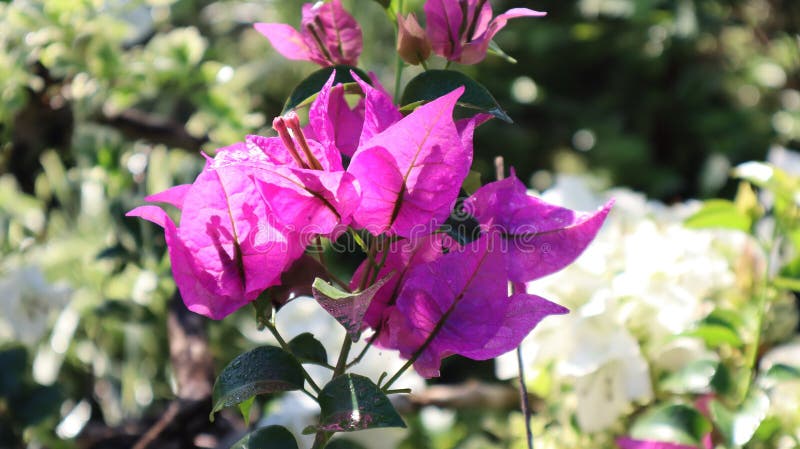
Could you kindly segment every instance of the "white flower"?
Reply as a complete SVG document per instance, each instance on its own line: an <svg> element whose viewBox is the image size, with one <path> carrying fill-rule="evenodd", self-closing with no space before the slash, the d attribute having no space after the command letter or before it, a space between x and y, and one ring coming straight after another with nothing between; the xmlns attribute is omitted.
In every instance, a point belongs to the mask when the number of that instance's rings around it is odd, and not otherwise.
<svg viewBox="0 0 800 449"><path fill-rule="evenodd" d="M29 266L18 268L13 268L0 279L0 322L0 340L16 340L28 345L34 344L41 340L47 330L48 323L54 313L59 311L68 300L70 295L69 289L62 285L52 285L47 282L42 273L37 267Z"/></svg>

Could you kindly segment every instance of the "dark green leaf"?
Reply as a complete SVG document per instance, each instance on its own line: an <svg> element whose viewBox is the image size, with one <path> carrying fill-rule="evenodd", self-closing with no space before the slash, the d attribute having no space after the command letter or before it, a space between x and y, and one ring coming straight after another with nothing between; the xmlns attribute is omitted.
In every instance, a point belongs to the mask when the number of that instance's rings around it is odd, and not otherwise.
<svg viewBox="0 0 800 449"><path fill-rule="evenodd" d="M344 438L336 438L326 445L324 449L367 449L362 445L351 440Z"/></svg>
<svg viewBox="0 0 800 449"><path fill-rule="evenodd" d="M749 231L751 224L751 219L747 214L740 211L734 203L728 200L714 199L705 202L700 210L685 221L686 226L694 229L711 228L720 228L740 230L745 232Z"/></svg>
<svg viewBox="0 0 800 449"><path fill-rule="evenodd" d="M326 67L314 72L298 84L294 89L287 100L283 108L282 115L299 107L307 105L314 99L330 77L332 73L335 69L336 73L334 84L346 84L355 82L350 73L352 69L362 80L371 84L369 76L361 70L355 67L344 65L339 65L332 67Z"/></svg>
<svg viewBox="0 0 800 449"><path fill-rule="evenodd" d="M214 413L225 407L236 405L241 403L256 395L275 392L302 389L304 382L303 369L299 363L288 353L280 348L269 346L261 346L238 356L227 366L223 370L215 382L213 390L213 407L211 420Z"/></svg>
<svg viewBox="0 0 800 449"><path fill-rule="evenodd" d="M465 91L458 101L459 106L488 113L506 122L513 123L511 119L501 107L497 101L485 87L468 76L460 72L449 70L429 70L420 74L409 82L405 89L400 104L405 105L423 101L431 101L448 93L459 87L464 86Z"/></svg>
<svg viewBox="0 0 800 449"><path fill-rule="evenodd" d="M384 427L406 427L403 421L388 399L371 380L363 376L352 374L345 374L335 378L323 388L319 396L320 410L320 421L317 430L337 432L345 432Z"/></svg>
<svg viewBox="0 0 800 449"><path fill-rule="evenodd" d="M59 408L63 399L61 392L56 386L36 386L30 390L26 390L21 398L15 406L15 415L27 426L34 425L51 416L57 416L59 412Z"/></svg>
<svg viewBox="0 0 800 449"><path fill-rule="evenodd" d="M391 273L376 282L371 286L363 291L354 293L345 292L319 278L315 280L312 286L313 295L319 304L341 324L343 325L353 340L357 341L360 333L364 316L374 296L378 291L395 273Z"/></svg>
<svg viewBox="0 0 800 449"><path fill-rule="evenodd" d="M681 369L667 376L661 383L661 388L666 391L679 394L688 393L704 393L709 392L712 380L716 373L719 365L718 361L705 359L707 360L693 360Z"/></svg>
<svg viewBox="0 0 800 449"><path fill-rule="evenodd" d="M717 370L711 380L711 386L715 392L721 395L726 395L732 392L734 387L734 383L729 370L725 364L719 363L717 367Z"/></svg>
<svg viewBox="0 0 800 449"><path fill-rule="evenodd" d="M695 408L684 404L667 404L651 409L637 419L631 429L631 436L636 439L647 440L653 440L699 446L704 435L711 431L711 425L705 417Z"/></svg>
<svg viewBox="0 0 800 449"><path fill-rule="evenodd" d="M234 444L230 449L297 449L298 447L296 440L289 430L281 426L274 425L255 430Z"/></svg>
<svg viewBox="0 0 800 449"><path fill-rule="evenodd" d="M773 364L767 371L764 376L765 381L771 384L787 381L793 381L800 380L800 368L794 366L783 364Z"/></svg>
<svg viewBox="0 0 800 449"><path fill-rule="evenodd" d="M0 349L0 379L0 397L8 397L19 392L19 388L22 383L22 380L25 374L27 361L27 351L22 346L13 346Z"/></svg>
<svg viewBox="0 0 800 449"><path fill-rule="evenodd" d="M294 355L303 362L312 363L326 366L328 363L327 351L320 341L315 338L313 334L309 333L302 333L291 340L288 345Z"/></svg>
<svg viewBox="0 0 800 449"><path fill-rule="evenodd" d="M769 399L763 391L753 389L737 411L731 411L718 401L714 400L709 403L710 412L718 430L725 438L729 446L740 447L750 441L766 416L769 406Z"/></svg>

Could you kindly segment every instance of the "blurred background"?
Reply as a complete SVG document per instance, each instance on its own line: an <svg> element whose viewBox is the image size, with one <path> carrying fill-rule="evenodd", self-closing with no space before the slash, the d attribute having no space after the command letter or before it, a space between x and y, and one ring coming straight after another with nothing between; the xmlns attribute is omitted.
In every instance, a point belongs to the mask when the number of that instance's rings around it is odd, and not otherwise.
<svg viewBox="0 0 800 449"><path fill-rule="evenodd" d="M250 26L254 22L299 23L301 1L232 0L0 0L0 367L0 448L129 447L160 418L178 390L180 374L171 365L167 321L174 288L160 230L139 220L125 219L124 213L142 202L142 196L193 180L204 164L200 152L210 153L249 134L266 134L292 88L317 66L285 60ZM744 161L763 160L770 149L792 148L800 138L800 2L793 0L491 0L496 13L516 6L548 11L547 18L513 20L495 41L519 62L514 65L491 55L479 66L457 67L488 87L516 124L491 121L476 132L476 166L486 182L493 178L492 158L500 154L532 188L542 191L555 185L560 175L590 175L602 187L623 186L669 204L694 198L733 197L737 185L729 180L730 168ZM378 1L343 0L368 35L360 63L391 87L394 34ZM221 322L201 323L214 372L259 340L250 309ZM458 443L470 428L488 429L480 439L504 448L507 411L459 414L460 434L440 437L441 447L474 447ZM493 362L478 364L450 359L440 383L460 383L471 377L496 383ZM193 439L173 447L215 447L224 435L244 429L233 413L208 430L212 443ZM427 414L425 420L454 424L453 417ZM421 13L423 1L408 1L406 8ZM409 438L405 447L425 447L422 441ZM411 67L403 73L406 81L418 73ZM411 425L423 418L410 414Z"/></svg>

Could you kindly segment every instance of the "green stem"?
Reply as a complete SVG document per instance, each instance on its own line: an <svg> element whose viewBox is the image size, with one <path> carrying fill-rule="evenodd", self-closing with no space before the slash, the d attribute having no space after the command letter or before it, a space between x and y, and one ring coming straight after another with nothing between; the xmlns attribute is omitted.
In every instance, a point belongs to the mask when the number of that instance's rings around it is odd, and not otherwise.
<svg viewBox="0 0 800 449"><path fill-rule="evenodd" d="M309 385L314 391L317 394L319 394L321 390L310 375L305 369L302 364L297 358L291 350L287 342L283 338L272 322L266 321L265 326L272 334L276 339L281 347L285 351L290 354L293 359L298 362L302 369L304 378L305 378Z"/></svg>
<svg viewBox="0 0 800 449"><path fill-rule="evenodd" d="M349 353L352 347L352 340L348 334L346 334L340 352L339 357L332 376L334 378L344 374L347 367L347 360L349 356Z"/></svg>
<svg viewBox="0 0 800 449"><path fill-rule="evenodd" d="M760 287L756 305L757 309L756 313L755 332L751 346L748 347L747 354L748 380L741 400L744 401L748 396L756 374L759 350L761 338L763 323L766 312L766 306L770 281L769 277L772 269L773 250L776 246L775 241L777 237L777 222L773 229L771 240L763 246L766 257L765 269Z"/></svg>
<svg viewBox="0 0 800 449"><path fill-rule="evenodd" d="M373 344L377 336L377 331L369 340L365 346L355 358L345 366L345 369L348 369L354 366L360 362Z"/></svg>
<svg viewBox="0 0 800 449"><path fill-rule="evenodd" d="M395 83L394 90L394 103L399 105L400 97L400 92L402 75L402 71L404 66L404 62L398 52L395 57L396 59ZM402 15L404 9L403 0L398 0L398 14ZM396 23L397 38L399 41L399 27Z"/></svg>

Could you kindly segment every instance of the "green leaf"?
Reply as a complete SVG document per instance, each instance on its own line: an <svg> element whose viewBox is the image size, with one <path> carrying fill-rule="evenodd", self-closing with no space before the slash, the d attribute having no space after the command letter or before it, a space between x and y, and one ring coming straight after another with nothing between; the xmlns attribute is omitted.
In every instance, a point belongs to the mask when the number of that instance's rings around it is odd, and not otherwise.
<svg viewBox="0 0 800 449"><path fill-rule="evenodd" d="M364 316L374 296L378 291L395 273L392 272L363 291L352 293L345 292L319 278L315 280L312 286L313 295L317 302L345 328L353 341L358 341Z"/></svg>
<svg viewBox="0 0 800 449"><path fill-rule="evenodd" d="M213 408L210 417L213 421L213 414L225 407L236 405L246 401L253 396L261 394L301 389L304 384L303 368L290 354L280 348L269 346L261 346L238 356L228 365L224 369L216 380L213 389Z"/></svg>
<svg viewBox="0 0 800 449"><path fill-rule="evenodd" d="M237 405L241 413L245 423L245 426L248 427L250 426L250 413L252 406L255 401L255 396L251 396L250 398Z"/></svg>
<svg viewBox="0 0 800 449"><path fill-rule="evenodd" d="M288 345L293 354L302 362L311 363L326 366L328 365L328 358L326 350L322 343L318 340L310 333L302 333L291 340Z"/></svg>
<svg viewBox="0 0 800 449"><path fill-rule="evenodd" d="M345 374L335 378L323 388L319 395L320 413L319 425L314 429L335 432L345 432L384 427L405 427L405 424L385 394L369 379L363 376L352 374Z"/></svg>
<svg viewBox="0 0 800 449"><path fill-rule="evenodd" d="M769 406L769 399L763 391L757 389L753 389L737 411L732 411L725 407L721 402L714 400L709 403L709 409L713 420L718 430L725 438L728 446L740 447L750 441L762 422L766 417Z"/></svg>
<svg viewBox="0 0 800 449"><path fill-rule="evenodd" d="M497 101L485 87L468 76L460 72L449 70L428 70L415 77L409 82L404 91L401 102L402 105L409 105L417 102L434 100L448 93L461 86L465 86L465 92L459 99L457 104L463 107L488 113L508 123L514 123Z"/></svg>
<svg viewBox="0 0 800 449"><path fill-rule="evenodd" d="M351 440L344 438L336 438L326 445L324 449L367 449L362 445Z"/></svg>
<svg viewBox="0 0 800 449"><path fill-rule="evenodd" d="M488 52L497 56L503 59L512 64L516 64L517 60L504 52L494 40L492 40L489 45Z"/></svg>
<svg viewBox="0 0 800 449"><path fill-rule="evenodd" d="M791 278L779 276L772 280L774 285L777 289L790 290L796 292L800 292L800 279Z"/></svg>
<svg viewBox="0 0 800 449"><path fill-rule="evenodd" d="M771 385L777 383L788 381L793 381L800 380L800 369L799 367L778 363L771 366L764 375L764 381Z"/></svg>
<svg viewBox="0 0 800 449"><path fill-rule="evenodd" d="M700 210L685 221L685 226L696 229L713 228L720 228L740 230L746 232L750 229L752 222L750 217L738 209L736 205L731 201L719 199L713 199L705 202Z"/></svg>
<svg viewBox="0 0 800 449"><path fill-rule="evenodd" d="M680 444L699 446L704 435L711 431L711 425L705 417L695 408L684 404L667 404L651 409L636 420L630 431L632 438L644 440L655 440Z"/></svg>
<svg viewBox="0 0 800 449"><path fill-rule="evenodd" d="M660 385L662 389L669 392L678 394L689 393L706 393L710 391L711 384L720 363L714 360L704 359L706 360L693 360L681 369L669 375L661 381Z"/></svg>
<svg viewBox="0 0 800 449"><path fill-rule="evenodd" d="M352 70L364 81L371 84L371 80L367 74L361 70L355 67L346 65L338 65L336 66L323 68L314 72L298 84L291 93L283 108L282 114L306 105L312 102L330 77L332 72L336 70L336 76L334 80L334 84L350 84L356 82L349 72ZM357 84L353 86L357 89Z"/></svg>
<svg viewBox="0 0 800 449"><path fill-rule="evenodd" d="M736 332L727 326L712 324L702 324L694 329L684 333L683 335L697 337L703 340L708 347L715 348L725 345L736 347L740 347L744 344Z"/></svg>
<svg viewBox="0 0 800 449"><path fill-rule="evenodd" d="M726 395L734 391L734 382L727 366L722 363L719 363L716 371L711 380L711 386L715 392L721 395Z"/></svg>
<svg viewBox="0 0 800 449"><path fill-rule="evenodd" d="M234 444L230 449L297 449L298 447L296 440L289 430L281 426L274 425L272 426L264 427L256 430L250 433Z"/></svg>

